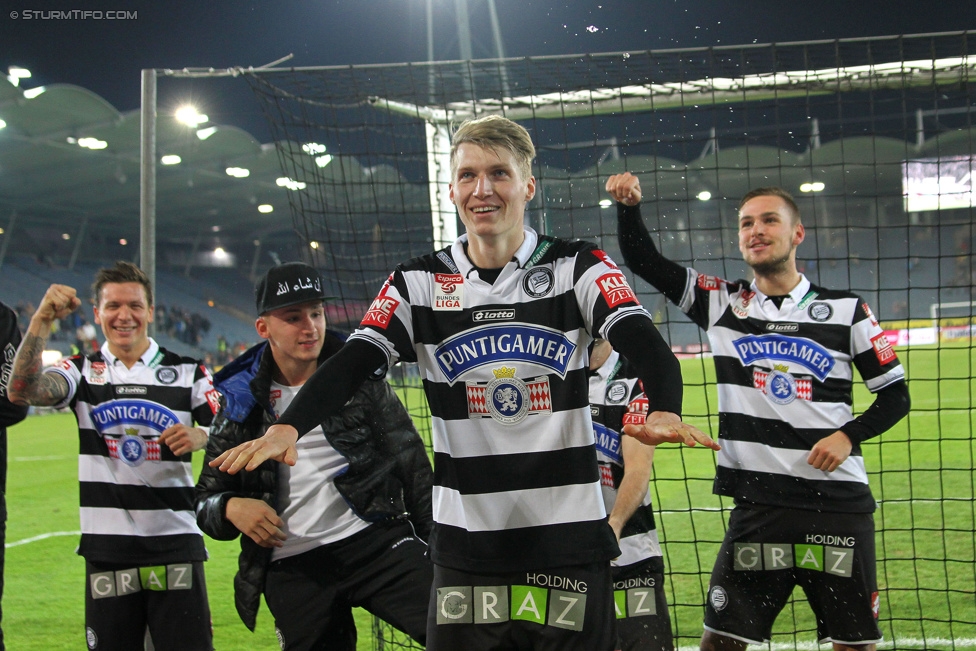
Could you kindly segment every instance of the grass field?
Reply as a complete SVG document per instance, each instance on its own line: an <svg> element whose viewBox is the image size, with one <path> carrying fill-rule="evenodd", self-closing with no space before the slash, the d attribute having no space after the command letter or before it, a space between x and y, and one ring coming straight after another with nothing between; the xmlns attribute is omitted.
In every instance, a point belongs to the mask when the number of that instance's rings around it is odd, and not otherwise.
<svg viewBox="0 0 976 651"><path fill-rule="evenodd" d="M912 415L883 437L867 442L864 450L874 492L881 505L876 515L881 618L887 649L976 649L976 490L976 444L972 434L976 353L971 347L902 349L899 354L908 371L913 402ZM34 416L9 431L8 519L3 623L8 649L46 651L83 648L83 560L73 553L77 543L77 442L74 418L69 414ZM708 450L659 447L652 486L669 573L668 592L677 642L684 648L697 648L705 590L730 503L710 494L715 458ZM233 607L232 582L239 544L207 540L211 558L206 567L217 651L258 651L278 649L270 613L263 608L254 635L242 625ZM715 402L711 360L684 360L686 418L708 432L717 425ZM801 594L794 605L783 612L776 625L774 648L816 648L813 620ZM414 388L401 391L421 430L426 424L421 392ZM374 649L369 615L359 612L360 649ZM855 402L861 409L870 404L870 394L859 388Z"/></svg>

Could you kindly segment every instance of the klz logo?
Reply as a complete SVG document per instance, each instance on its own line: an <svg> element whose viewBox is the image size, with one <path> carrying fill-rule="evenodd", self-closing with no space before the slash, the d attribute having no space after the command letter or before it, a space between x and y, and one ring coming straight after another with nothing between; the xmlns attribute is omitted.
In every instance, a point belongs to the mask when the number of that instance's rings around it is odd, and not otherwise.
<svg viewBox="0 0 976 651"><path fill-rule="evenodd" d="M636 302L636 297L634 293L627 283L625 277L619 272L614 272L603 275L597 280L597 284L609 307L612 308L623 303L630 302Z"/></svg>

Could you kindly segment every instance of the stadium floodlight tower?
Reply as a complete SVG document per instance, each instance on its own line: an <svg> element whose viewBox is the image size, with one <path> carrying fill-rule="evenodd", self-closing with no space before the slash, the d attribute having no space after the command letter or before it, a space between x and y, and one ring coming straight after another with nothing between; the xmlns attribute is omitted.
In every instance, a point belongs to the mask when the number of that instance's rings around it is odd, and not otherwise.
<svg viewBox="0 0 976 651"><path fill-rule="evenodd" d="M498 113L512 120L552 119L672 109L696 105L730 104L856 91L956 83L961 75L976 76L976 55L807 70L783 71L745 75L740 77L718 77L676 82L662 82L517 96L507 96L446 103L442 106L422 106L374 96L368 100L376 108L425 120L430 200L434 243L439 248L448 245L457 238L455 211L446 188L452 182L450 168L450 125L465 119Z"/></svg>

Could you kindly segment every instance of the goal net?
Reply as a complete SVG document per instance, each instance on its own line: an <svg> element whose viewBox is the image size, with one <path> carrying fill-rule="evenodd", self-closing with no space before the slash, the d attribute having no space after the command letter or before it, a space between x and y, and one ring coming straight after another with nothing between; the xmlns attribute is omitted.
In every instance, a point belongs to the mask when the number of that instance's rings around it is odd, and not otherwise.
<svg viewBox="0 0 976 651"><path fill-rule="evenodd" d="M883 648L963 649L976 647L976 564L973 414L973 249L976 34L959 33L818 42L437 63L252 71L245 73L273 128L303 255L333 280L340 301L329 315L333 323L353 328L395 264L453 241L460 227L448 198L450 125L469 117L498 112L527 127L539 151L534 170L539 187L528 211L528 223L543 233L596 241L619 263L615 212L602 188L608 175L626 170L639 174L644 192L643 215L665 256L703 272L731 279L749 277L737 248L737 200L752 187L778 185L795 194L808 233L798 252L799 267L815 284L858 292L873 307L908 372L913 413L894 429L861 446L876 499L877 563ZM697 649L709 577L732 504L710 492L715 458L704 450L661 447L656 454L652 493L665 555L670 615L678 646ZM707 340L678 310L644 282L633 278L634 287L684 365L686 419L707 431L717 434L716 391ZM773 648L816 648L816 625L802 591L796 591L774 626ZM415 368L397 367L391 373L420 429L429 432L427 411ZM374 631L376 649L406 647L410 642L379 622ZM860 386L854 397L858 414L871 403L871 395ZM933 314L931 305L954 307Z"/></svg>

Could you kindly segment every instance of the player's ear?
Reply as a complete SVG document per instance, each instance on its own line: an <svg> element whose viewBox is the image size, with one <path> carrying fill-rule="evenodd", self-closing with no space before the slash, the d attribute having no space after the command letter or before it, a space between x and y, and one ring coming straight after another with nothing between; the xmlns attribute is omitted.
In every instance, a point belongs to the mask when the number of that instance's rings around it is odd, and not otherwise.
<svg viewBox="0 0 976 651"><path fill-rule="evenodd" d="M526 202L531 201L534 196L536 189L536 180L534 176L530 176L527 182Z"/></svg>

